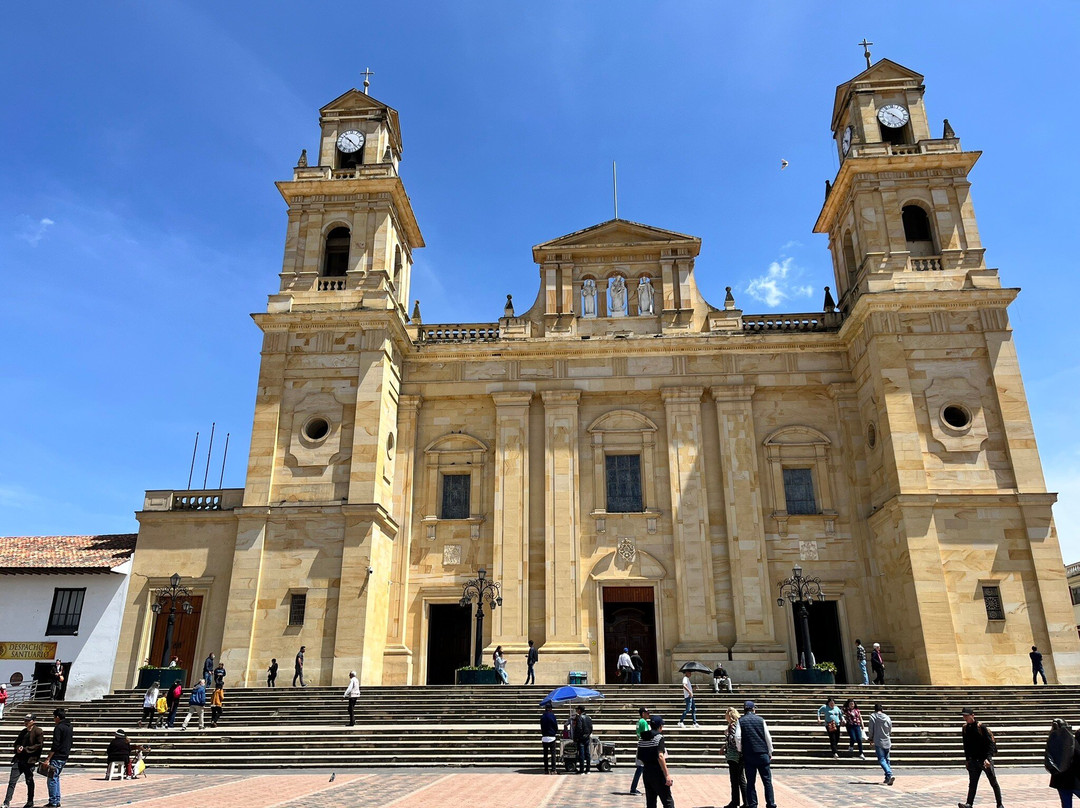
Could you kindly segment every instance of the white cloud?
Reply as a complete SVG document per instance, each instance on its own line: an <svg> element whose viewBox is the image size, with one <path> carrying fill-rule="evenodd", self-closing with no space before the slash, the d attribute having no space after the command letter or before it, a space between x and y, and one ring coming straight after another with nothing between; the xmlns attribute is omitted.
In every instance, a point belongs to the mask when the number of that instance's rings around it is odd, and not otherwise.
<svg viewBox="0 0 1080 808"><path fill-rule="evenodd" d="M779 261L775 261L770 264L765 274L751 280L746 289L747 294L773 309L791 297L810 297L814 291L811 286L796 283L802 272L794 263L792 257L784 257Z"/></svg>
<svg viewBox="0 0 1080 808"><path fill-rule="evenodd" d="M36 222L28 216L23 215L18 218L19 225L17 237L36 247L44 236L49 227L55 224L54 220L46 217L42 218Z"/></svg>

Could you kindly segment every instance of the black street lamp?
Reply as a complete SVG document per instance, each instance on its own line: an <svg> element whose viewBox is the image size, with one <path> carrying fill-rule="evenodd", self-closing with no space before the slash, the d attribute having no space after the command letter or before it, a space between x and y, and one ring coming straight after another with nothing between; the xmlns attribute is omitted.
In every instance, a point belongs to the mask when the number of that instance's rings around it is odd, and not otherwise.
<svg viewBox="0 0 1080 808"><path fill-rule="evenodd" d="M180 607L184 613L189 615L194 612L191 603L185 599L191 596L191 592L186 588L180 585L181 578L179 574L174 573L170 579L170 586L157 590L155 602L151 604L151 609L155 614L160 615L168 605L168 618L161 667L166 668L170 661L177 603L177 599L184 599Z"/></svg>
<svg viewBox="0 0 1080 808"><path fill-rule="evenodd" d="M474 601L477 605L476 614L476 630L474 660L474 667L479 667L481 663L483 644L483 603L486 598L492 611L497 607L502 605L501 584L486 579L486 570L481 568L478 572L478 578L464 584L460 605L468 608Z"/></svg>
<svg viewBox="0 0 1080 808"><path fill-rule="evenodd" d="M801 565L795 564L792 577L779 582L780 596L777 600L778 606L783 607L786 599L796 611L797 627L801 636L805 659L799 659L806 669L812 667L815 662L811 647L809 628L809 606L816 600L825 602L825 596L821 588L820 578L803 578Z"/></svg>

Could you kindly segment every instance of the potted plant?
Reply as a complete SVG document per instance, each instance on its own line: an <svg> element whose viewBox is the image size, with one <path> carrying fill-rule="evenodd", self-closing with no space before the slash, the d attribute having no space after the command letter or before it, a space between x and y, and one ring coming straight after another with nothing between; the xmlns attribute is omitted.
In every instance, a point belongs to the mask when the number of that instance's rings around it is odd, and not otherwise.
<svg viewBox="0 0 1080 808"><path fill-rule="evenodd" d="M484 665L478 666L467 666L455 670L455 680L457 685L493 685L498 683L498 674L494 667Z"/></svg>
<svg viewBox="0 0 1080 808"><path fill-rule="evenodd" d="M798 666L788 672L788 682L794 684L831 685L835 684L836 665L832 662L824 661L816 664L808 670L802 666Z"/></svg>

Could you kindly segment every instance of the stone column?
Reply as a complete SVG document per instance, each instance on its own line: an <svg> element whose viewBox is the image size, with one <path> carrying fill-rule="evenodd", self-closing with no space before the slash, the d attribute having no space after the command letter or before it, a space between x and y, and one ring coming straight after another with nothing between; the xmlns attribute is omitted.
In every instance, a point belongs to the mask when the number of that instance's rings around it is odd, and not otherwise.
<svg viewBox="0 0 1080 808"><path fill-rule="evenodd" d="M524 652L528 638L529 619L529 420L532 391L519 392L497 392L492 394L496 407L495 484L493 515L493 578L502 584L503 605L494 612L492 620L492 641L502 643L505 653Z"/></svg>
<svg viewBox="0 0 1080 808"><path fill-rule="evenodd" d="M753 385L726 385L710 388L716 404L720 441L720 460L736 629L736 642L732 652L783 651L777 640L771 605L773 594L769 573L763 516L758 458L758 442L755 432L752 407Z"/></svg>
<svg viewBox="0 0 1080 808"><path fill-rule="evenodd" d="M545 594L546 634L541 656L542 671L551 671L565 681L566 672L575 666L588 671L588 649L583 641L582 598L585 572L581 570L580 547L579 390L558 390L542 392L545 410Z"/></svg>
<svg viewBox="0 0 1080 808"><path fill-rule="evenodd" d="M701 652L714 652L719 650L716 626L716 614L708 506L702 454L701 403L703 387L667 387L660 390L665 405L674 544L678 641L673 653L673 667Z"/></svg>
<svg viewBox="0 0 1080 808"><path fill-rule="evenodd" d="M384 664L384 684L412 684L413 652L405 643L408 609L408 593L413 515L415 464L418 414L422 405L422 397L417 395L401 395L398 405L398 422L394 484L393 517L399 526L399 533L393 547L389 594L389 618L386 657Z"/></svg>

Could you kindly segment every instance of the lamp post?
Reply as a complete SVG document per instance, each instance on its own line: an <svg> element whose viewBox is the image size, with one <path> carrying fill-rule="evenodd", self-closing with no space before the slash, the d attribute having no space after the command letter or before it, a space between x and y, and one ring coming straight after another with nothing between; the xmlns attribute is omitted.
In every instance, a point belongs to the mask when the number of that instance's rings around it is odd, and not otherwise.
<svg viewBox="0 0 1080 808"><path fill-rule="evenodd" d="M811 647L809 628L809 608L815 599L823 602L825 598L819 578L804 578L802 568L797 563L793 568L793 576L779 582L780 596L777 600L778 606L783 607L786 600L793 606L797 620L797 628L802 639L803 650L805 659L800 661L806 669L812 667L815 662Z"/></svg>
<svg viewBox="0 0 1080 808"><path fill-rule="evenodd" d="M460 605L465 608L475 602L477 606L476 613L476 630L474 660L474 667L479 667L481 663L483 644L483 620L484 616L483 603L486 598L492 611L497 607L502 605L501 584L490 580L486 580L486 570L481 568L478 572L478 579L471 580L464 584Z"/></svg>
<svg viewBox="0 0 1080 808"><path fill-rule="evenodd" d="M157 590L155 602L151 604L151 609L156 615L160 615L167 607L168 618L161 667L166 668L170 661L175 620L178 599L183 599L180 607L184 613L189 615L193 613L193 607L187 599L192 594L187 588L180 585L181 579L179 574L175 573L170 577L169 586Z"/></svg>

